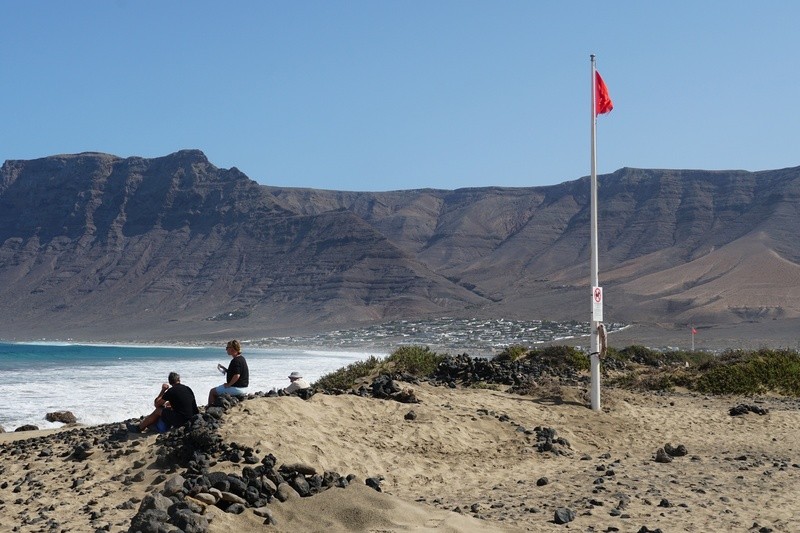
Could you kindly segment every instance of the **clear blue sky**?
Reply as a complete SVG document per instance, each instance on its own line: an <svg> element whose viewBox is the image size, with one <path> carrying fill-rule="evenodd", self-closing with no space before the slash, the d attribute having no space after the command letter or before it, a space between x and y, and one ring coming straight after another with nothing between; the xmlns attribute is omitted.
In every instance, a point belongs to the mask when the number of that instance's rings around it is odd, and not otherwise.
<svg viewBox="0 0 800 533"><path fill-rule="evenodd" d="M800 30L800 2L792 1L480 1L460 0L242 1L96 0L70 1L4 0L0 5L0 66L0 161L88 151L156 158L184 148L199 148L220 168L235 166L262 184L342 190L374 191L430 187L449 189L490 185L523 187L554 184L588 175L590 128L590 54L597 54L597 66L609 88L616 109L598 119L598 173L607 173L623 167L763 170L800 165Z"/></svg>

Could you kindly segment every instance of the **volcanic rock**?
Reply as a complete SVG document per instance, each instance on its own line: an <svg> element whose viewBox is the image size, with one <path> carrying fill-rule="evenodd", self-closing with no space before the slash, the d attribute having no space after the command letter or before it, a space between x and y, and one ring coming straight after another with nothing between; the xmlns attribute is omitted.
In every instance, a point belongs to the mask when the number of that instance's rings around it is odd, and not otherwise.
<svg viewBox="0 0 800 533"><path fill-rule="evenodd" d="M77 422L75 415L70 411L55 411L57 412L46 413L45 419L50 422L60 422L66 424L73 424Z"/></svg>
<svg viewBox="0 0 800 533"><path fill-rule="evenodd" d="M568 508L557 508L554 513L554 522L557 524L565 524L570 522L575 519L575 512Z"/></svg>

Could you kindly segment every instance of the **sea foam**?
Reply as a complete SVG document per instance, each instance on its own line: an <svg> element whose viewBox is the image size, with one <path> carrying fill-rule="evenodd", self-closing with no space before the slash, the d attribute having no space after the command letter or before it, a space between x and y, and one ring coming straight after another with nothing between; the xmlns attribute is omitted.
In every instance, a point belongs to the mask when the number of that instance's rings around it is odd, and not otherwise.
<svg viewBox="0 0 800 533"><path fill-rule="evenodd" d="M60 427L61 423L52 423L45 420L46 413L57 411L71 411L82 425L117 422L147 414L153 410L153 401L171 371L180 373L182 383L192 387L199 405L205 405L210 389L224 382L224 376L215 368L219 362L227 367L230 358L222 348L142 347L107 345L0 344L0 370L3 376L4 401L0 403L0 424L7 432L25 424L33 424L41 428ZM288 374L297 370L311 383L325 374L372 355L383 356L384 353L350 352L272 348L266 349L245 348L244 352L250 372L250 393L288 386Z"/></svg>

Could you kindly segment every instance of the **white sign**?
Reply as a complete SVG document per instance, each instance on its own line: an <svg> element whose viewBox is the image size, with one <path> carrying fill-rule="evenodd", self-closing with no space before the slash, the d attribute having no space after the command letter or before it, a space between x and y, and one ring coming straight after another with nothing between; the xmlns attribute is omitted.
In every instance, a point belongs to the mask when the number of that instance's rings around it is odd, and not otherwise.
<svg viewBox="0 0 800 533"><path fill-rule="evenodd" d="M592 288L592 320L598 322L603 322L603 292L602 287L597 286Z"/></svg>

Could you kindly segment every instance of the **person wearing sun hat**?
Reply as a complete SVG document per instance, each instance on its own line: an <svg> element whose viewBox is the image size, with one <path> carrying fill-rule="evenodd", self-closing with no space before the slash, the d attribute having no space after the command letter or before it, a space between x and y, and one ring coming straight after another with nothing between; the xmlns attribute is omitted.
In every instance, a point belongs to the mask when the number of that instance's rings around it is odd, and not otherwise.
<svg viewBox="0 0 800 533"><path fill-rule="evenodd" d="M310 388L310 384L304 379L300 373L295 371L290 374L288 378L291 382L289 386L283 389L283 393L287 394L291 394L298 391Z"/></svg>

